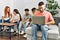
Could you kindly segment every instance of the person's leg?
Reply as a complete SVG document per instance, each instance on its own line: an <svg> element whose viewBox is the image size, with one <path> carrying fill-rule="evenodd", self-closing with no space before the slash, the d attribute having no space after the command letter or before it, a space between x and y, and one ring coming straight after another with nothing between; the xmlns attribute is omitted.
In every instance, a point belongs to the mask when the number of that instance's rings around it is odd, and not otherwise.
<svg viewBox="0 0 60 40"><path fill-rule="evenodd" d="M41 31L41 25L37 24L35 25L39 26L37 28L38 31Z"/></svg>
<svg viewBox="0 0 60 40"><path fill-rule="evenodd" d="M17 22L17 24L14 28L16 33L18 33L19 29L19 26L20 22Z"/></svg>
<svg viewBox="0 0 60 40"><path fill-rule="evenodd" d="M23 30L25 33L25 31L29 24L29 22L26 22L24 26Z"/></svg>
<svg viewBox="0 0 60 40"><path fill-rule="evenodd" d="M14 29L14 26L12 26L8 28Z"/></svg>
<svg viewBox="0 0 60 40"><path fill-rule="evenodd" d="M32 25L32 40L36 40L37 38L36 39L37 29L37 25L33 24Z"/></svg>
<svg viewBox="0 0 60 40"><path fill-rule="evenodd" d="M42 36L42 40L47 40L48 32L47 34L48 28L47 27L49 26L45 25L41 25Z"/></svg>
<svg viewBox="0 0 60 40"><path fill-rule="evenodd" d="M2 23L2 19L0 19L0 23ZM2 25L0 25L0 30L2 27Z"/></svg>
<svg viewBox="0 0 60 40"><path fill-rule="evenodd" d="M10 19L6 19L8 20L4 20L4 24L5 22L10 23ZM14 26L9 27L11 26L7 26L10 30L11 28L14 29Z"/></svg>
<svg viewBox="0 0 60 40"><path fill-rule="evenodd" d="M18 28L18 29L19 35L22 27L22 22L20 22Z"/></svg>
<svg viewBox="0 0 60 40"><path fill-rule="evenodd" d="M24 26L23 31L22 30L21 34L24 34L27 27L31 24L28 22L26 22ZM27 36L27 34L25 34L26 35L22 36L26 38Z"/></svg>

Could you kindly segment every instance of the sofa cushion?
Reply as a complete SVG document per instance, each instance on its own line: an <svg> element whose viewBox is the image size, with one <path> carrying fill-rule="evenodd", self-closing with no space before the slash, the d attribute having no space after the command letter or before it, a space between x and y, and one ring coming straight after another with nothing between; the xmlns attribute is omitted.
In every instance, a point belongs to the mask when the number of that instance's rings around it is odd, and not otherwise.
<svg viewBox="0 0 60 40"><path fill-rule="evenodd" d="M59 35L59 31L57 26L55 25L49 25L50 30L48 30L48 38L50 38L57 39L57 38ZM26 28L26 32L25 30L26 34L33 36L32 35L32 27L30 27ZM42 32L40 31L37 32L37 37L42 37Z"/></svg>
<svg viewBox="0 0 60 40"><path fill-rule="evenodd" d="M27 35L27 40L32 40L32 36L31 35ZM58 39L49 38L46 40L60 40L59 36ZM42 40L42 38L41 37L37 37L37 40Z"/></svg>

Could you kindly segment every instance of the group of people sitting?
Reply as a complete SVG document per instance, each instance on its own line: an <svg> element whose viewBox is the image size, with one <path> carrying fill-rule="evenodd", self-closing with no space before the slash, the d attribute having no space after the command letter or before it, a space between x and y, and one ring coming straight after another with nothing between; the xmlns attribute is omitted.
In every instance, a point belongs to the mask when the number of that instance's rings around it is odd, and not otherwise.
<svg viewBox="0 0 60 40"><path fill-rule="evenodd" d="M31 26L32 28L32 35L33 39L31 40L36 40L36 34L38 30L42 31L42 40L47 40L47 34L48 36L47 30L49 29L48 26L48 25L53 24L55 23L53 18L50 12L46 11L45 10L44 2L39 2L38 7L38 9L34 8L31 9L33 15L32 15L29 13L29 9L27 8L23 11L25 11L25 15L24 13L23 18L21 15L18 10L19 9L14 9L13 12L13 14L10 13L10 7L8 6L7 5L4 11L5 15L1 17L3 18L1 20L0 18L0 22L4 23L5 22L11 23L9 22L13 23L17 23L17 27L15 27L19 30L14 30L14 27L13 26L9 28L12 28L10 29L15 31L19 34L24 34L27 27ZM45 16L45 20L46 24L45 25L39 24L33 24L32 21L32 16L41 16ZM3 27L1 26L0 26L1 29ZM26 34L23 36L26 37Z"/></svg>
<svg viewBox="0 0 60 40"><path fill-rule="evenodd" d="M16 23L18 25L15 27L13 26L9 27L8 25L7 29L11 29L10 28L12 29L9 31L14 32L15 32L19 34L24 34L26 29L30 24L32 20L30 19L32 19L32 15L29 13L29 9L27 8L23 11L25 11L25 15L24 13L23 18L21 15L18 10L19 9L14 9L12 14L11 12L10 14L10 7L8 6L6 6L4 10L4 14L0 20L0 23L2 23L2 24L6 22L9 23ZM35 12L36 8L33 8L31 9L33 13ZM4 30L2 29L4 28L0 25L0 31ZM16 31L16 29L17 29L17 30Z"/></svg>

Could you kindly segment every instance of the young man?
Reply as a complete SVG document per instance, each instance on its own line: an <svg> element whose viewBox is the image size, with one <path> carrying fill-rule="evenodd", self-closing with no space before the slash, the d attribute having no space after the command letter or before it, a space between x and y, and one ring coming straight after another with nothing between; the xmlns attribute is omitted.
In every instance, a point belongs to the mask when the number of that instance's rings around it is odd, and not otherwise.
<svg viewBox="0 0 60 40"><path fill-rule="evenodd" d="M34 14L37 10L36 8L33 8L31 9L33 16Z"/></svg>
<svg viewBox="0 0 60 40"><path fill-rule="evenodd" d="M33 39L31 40L36 40L36 35L38 30L42 31L42 40L47 40L47 38L48 32L47 34L48 29L48 25L55 23L53 18L51 14L52 13L48 13L50 12L43 10L45 9L44 2L39 2L38 7L39 12L38 10L38 12L34 13L34 16L45 16L45 20L46 24L45 25L39 24L35 25L37 24L32 24L32 35ZM38 26L37 27L37 25L38 25Z"/></svg>
<svg viewBox="0 0 60 40"><path fill-rule="evenodd" d="M25 11L25 15L22 17L24 17L23 21L24 19L24 27L22 32L20 33L23 34L24 34L26 29L30 23L31 21L32 16L29 14L29 9L28 8L23 11ZM27 35L23 36L26 37L26 36Z"/></svg>

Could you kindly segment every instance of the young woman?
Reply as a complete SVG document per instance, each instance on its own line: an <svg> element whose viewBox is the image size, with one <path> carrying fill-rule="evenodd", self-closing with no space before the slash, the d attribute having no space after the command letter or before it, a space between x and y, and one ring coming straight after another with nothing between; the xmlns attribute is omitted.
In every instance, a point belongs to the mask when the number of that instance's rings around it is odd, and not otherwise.
<svg viewBox="0 0 60 40"><path fill-rule="evenodd" d="M4 11L4 16L2 18L2 23L8 22L9 23L10 23L11 15L10 11L10 7L9 6L5 6ZM8 25L9 29L11 29L9 28L14 29L14 27L9 27Z"/></svg>
<svg viewBox="0 0 60 40"><path fill-rule="evenodd" d="M18 32L20 32L20 27L21 25L22 27L22 22L21 24L22 19L20 14L18 10L16 9L14 9L13 12L12 19L11 17L11 22L17 23ZM20 23L20 26L19 25Z"/></svg>
<svg viewBox="0 0 60 40"><path fill-rule="evenodd" d="M2 19L3 23L6 22L10 22L11 15L10 11L10 7L8 6L6 6L4 10L4 15Z"/></svg>

